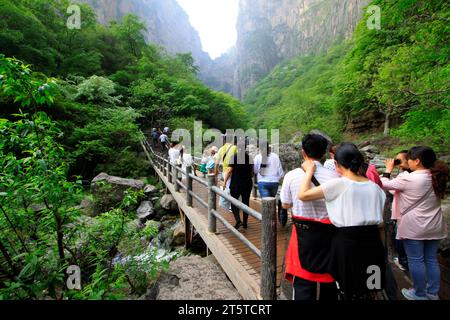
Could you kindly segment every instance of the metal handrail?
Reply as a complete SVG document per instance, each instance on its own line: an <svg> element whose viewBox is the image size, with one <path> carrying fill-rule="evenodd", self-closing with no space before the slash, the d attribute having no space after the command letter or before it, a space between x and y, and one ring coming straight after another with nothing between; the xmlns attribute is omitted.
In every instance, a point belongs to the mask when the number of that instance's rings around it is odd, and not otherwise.
<svg viewBox="0 0 450 320"><path fill-rule="evenodd" d="M212 210L213 215L218 219L220 220L222 224L252 251L260 258L261 258L261 251L252 243L247 239L249 238L244 237L242 233L241 233L230 224L218 211L214 210Z"/></svg>
<svg viewBox="0 0 450 320"><path fill-rule="evenodd" d="M203 207L208 208L208 204L199 196L192 191L189 191L189 194L200 203Z"/></svg>
<svg viewBox="0 0 450 320"><path fill-rule="evenodd" d="M150 161L153 154L161 163L156 162L156 169L159 175L168 176L168 182L174 184L175 188L175 192L179 192L181 186L186 192L187 200L186 204L192 208L192 198L196 199L202 206L208 209L208 231L212 233L217 233L216 220L219 220L227 230L261 259L261 274L260 293L262 298L268 300L272 300L276 299L276 240L277 235L276 222L276 198L268 198L262 199L262 211L264 215L251 208L232 196L226 193L215 185L215 179L214 175L209 175L207 181L198 177L191 173L190 167L184 171L179 167L171 164L169 160L156 154L148 143L142 146L149 148L151 155L149 154ZM251 216L261 221L261 251L252 242L236 229L216 210L217 202L217 195L227 200L233 205ZM194 191L190 189L194 180L206 187L208 191L208 204L198 195ZM178 171L186 178L187 185L183 184L178 178ZM254 184L253 194L256 195L255 184Z"/></svg>
<svg viewBox="0 0 450 320"><path fill-rule="evenodd" d="M189 177L206 187L208 186L207 182L206 180L196 176L194 174L190 174Z"/></svg>
<svg viewBox="0 0 450 320"><path fill-rule="evenodd" d="M231 202L231 204L248 214L253 217L260 221L262 221L262 217L261 213L260 213L241 202L237 199L228 194L216 186L213 186L212 189L216 194L222 197L226 200Z"/></svg>

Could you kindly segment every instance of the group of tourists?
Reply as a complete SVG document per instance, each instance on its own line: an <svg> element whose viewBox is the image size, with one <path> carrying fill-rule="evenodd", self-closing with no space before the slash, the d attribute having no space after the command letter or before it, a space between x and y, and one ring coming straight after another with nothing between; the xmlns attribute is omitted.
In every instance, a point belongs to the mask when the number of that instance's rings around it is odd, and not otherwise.
<svg viewBox="0 0 450 320"><path fill-rule="evenodd" d="M247 151L248 139L242 137L241 142L237 136L232 137L232 143L227 141L227 136L224 136L223 146L216 152L214 172L216 176L223 180L223 188L228 191L233 198L240 199L242 203L249 206L251 193L254 185L253 176L257 174L258 180L258 187L261 197L276 197L279 186L279 181L283 178L284 174L280 159L276 153L271 152L268 142L264 141L260 141L259 146L261 152L251 160ZM234 216L236 229L242 228L248 229L248 214L244 212L242 220L239 208L231 204L230 209Z"/></svg>
<svg viewBox="0 0 450 320"><path fill-rule="evenodd" d="M308 134L302 141L302 156L304 161L301 166L285 175L278 155L272 152L267 141L259 141L259 154L251 161L246 143L235 137L233 143L227 142L208 159L210 170L223 181L223 187L229 189L230 195L248 205L253 185L252 175L257 175L260 197L276 197L282 179L280 198L283 209L291 211L293 226L286 257L285 277L293 284L293 298L297 300L348 300L371 299L386 290L387 274L390 270L383 233L383 215L387 191L393 194L392 218L396 223L396 246L399 256L397 262L410 272L414 288L402 290L403 297L410 300L439 300L440 271L437 258L439 242L448 236L441 209L441 200L445 195L450 170L444 162L437 160L435 152L430 147L416 147L398 154L396 158L387 160L385 173L380 177L374 166L367 163L355 144L345 143L330 148L328 140L320 135ZM236 221L235 228L248 228L248 215L244 213L242 221L238 207L230 206ZM402 172L394 178L390 177L396 167ZM327 152L330 159L322 163Z"/></svg>
<svg viewBox="0 0 450 320"><path fill-rule="evenodd" d="M169 127L165 127L161 132L161 128L153 128L151 133L152 143L153 148L160 148L161 152L165 152L168 151L170 144L169 136L170 134L170 129Z"/></svg>
<svg viewBox="0 0 450 320"><path fill-rule="evenodd" d="M254 185L253 176L257 176L260 198L279 196L280 210L291 213L293 227L286 255L285 276L293 285L293 298L297 300L349 300L372 299L382 293L387 293L388 298L395 299L398 294L389 291L389 282L395 282L388 259L384 229L387 223L395 225L393 239L398 257L393 260L401 269L410 273L414 288L402 289L403 296L410 300L439 300L440 270L437 257L440 240L445 239L448 233L441 210L441 201L445 196L450 171L445 163L438 160L434 151L428 147L416 147L398 153L395 159L387 159L385 172L380 176L374 166L366 162L363 155L353 143L343 143L333 147L322 135L310 134L302 139L301 154L304 161L301 166L285 174L279 156L272 151L267 141L258 141L259 153L251 160L248 150L248 138L223 136L222 148L212 147L206 150L199 166L195 165L193 158L182 144L176 141L171 142L168 154L172 165L192 166L194 174L197 170L205 174L214 174L224 189L234 198L249 206L251 193ZM242 218L238 207L230 204L228 210L233 213L236 229L249 229L249 216L244 212ZM389 193L393 195L392 216L389 221L383 221L386 198ZM170 141L164 137L164 132L156 138L155 129L152 133L154 146L158 138L163 150ZM397 167L398 173L394 178L393 172Z"/></svg>
<svg viewBox="0 0 450 320"><path fill-rule="evenodd" d="M196 169L193 157L190 153L187 152L187 148L178 141L172 141L169 148L168 153L169 161L172 166L181 166L182 171L185 172L187 167L191 167L194 174L196 174ZM177 175L178 179L184 178L181 172L178 172Z"/></svg>

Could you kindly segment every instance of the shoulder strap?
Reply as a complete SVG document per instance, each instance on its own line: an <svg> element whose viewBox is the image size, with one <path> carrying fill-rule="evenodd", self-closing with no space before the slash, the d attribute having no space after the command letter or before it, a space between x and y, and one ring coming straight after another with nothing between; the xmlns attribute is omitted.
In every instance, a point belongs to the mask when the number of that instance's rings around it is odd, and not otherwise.
<svg viewBox="0 0 450 320"><path fill-rule="evenodd" d="M234 145L230 145L224 154L222 160L223 163L228 153L233 146Z"/></svg>
<svg viewBox="0 0 450 320"><path fill-rule="evenodd" d="M316 176L312 176L312 180L311 178L313 184L317 187L321 185L319 181L314 177Z"/></svg>
<svg viewBox="0 0 450 320"><path fill-rule="evenodd" d="M313 174L311 181L316 187L319 187L321 185L319 181L318 181L314 175ZM303 169L303 168L300 167L301 170L306 173Z"/></svg>
<svg viewBox="0 0 450 320"><path fill-rule="evenodd" d="M409 212L415 208L424 200L429 196L429 193L433 191L433 186L431 186L429 190L427 190L423 196L417 201L414 203L409 207L407 209L400 213L401 215L402 216Z"/></svg>

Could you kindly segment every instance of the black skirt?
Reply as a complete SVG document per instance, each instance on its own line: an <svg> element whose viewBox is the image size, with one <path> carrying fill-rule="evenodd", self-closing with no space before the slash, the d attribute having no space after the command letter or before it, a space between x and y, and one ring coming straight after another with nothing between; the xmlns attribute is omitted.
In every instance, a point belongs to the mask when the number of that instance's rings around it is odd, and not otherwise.
<svg viewBox="0 0 450 320"><path fill-rule="evenodd" d="M357 227L349 227L337 228L331 246L329 272L337 282L341 291L341 295L344 300L350 300L363 299L372 293L384 290L385 286L385 254L378 227L376 226L359 226Z"/></svg>

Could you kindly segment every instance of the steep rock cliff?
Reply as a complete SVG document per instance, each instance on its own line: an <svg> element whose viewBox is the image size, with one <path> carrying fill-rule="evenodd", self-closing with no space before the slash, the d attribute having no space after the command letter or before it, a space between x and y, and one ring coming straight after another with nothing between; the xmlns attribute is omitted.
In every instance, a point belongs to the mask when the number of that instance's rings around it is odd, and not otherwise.
<svg viewBox="0 0 450 320"><path fill-rule="evenodd" d="M145 36L147 41L161 45L170 53L182 53L191 52L198 66L203 71L209 68L212 62L208 54L202 50L202 44L198 33L191 25L188 16L176 0L80 0L80 2L86 2L92 5L96 12L99 22L106 25L113 20L119 20L125 15L131 13L136 14L146 23L147 29Z"/></svg>
<svg viewBox="0 0 450 320"><path fill-rule="evenodd" d="M236 64L237 71L234 81L234 94L239 97L243 97L249 88L255 84L272 70L275 65L284 60L300 54L315 52L326 49L336 41L340 39L349 37L352 33L363 12L363 7L368 4L369 0L241 0L237 27L238 33Z"/></svg>

